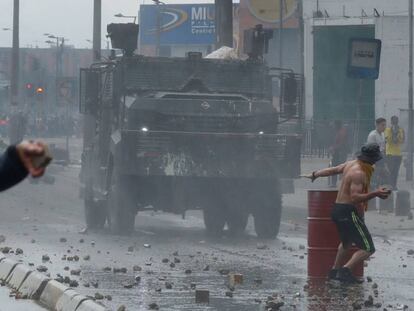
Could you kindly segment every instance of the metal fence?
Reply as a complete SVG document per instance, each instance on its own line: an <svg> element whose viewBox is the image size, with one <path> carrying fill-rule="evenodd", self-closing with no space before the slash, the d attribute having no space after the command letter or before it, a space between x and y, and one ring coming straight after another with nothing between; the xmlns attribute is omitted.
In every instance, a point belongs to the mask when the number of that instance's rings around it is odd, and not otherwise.
<svg viewBox="0 0 414 311"><path fill-rule="evenodd" d="M333 120L315 120L306 120L303 127L302 155L305 157L329 157L330 155L329 149L333 145L336 133ZM346 128L348 149L350 154L355 152L364 142L365 144L369 132L375 128L375 120L360 120L359 122L356 120L342 120L344 128Z"/></svg>

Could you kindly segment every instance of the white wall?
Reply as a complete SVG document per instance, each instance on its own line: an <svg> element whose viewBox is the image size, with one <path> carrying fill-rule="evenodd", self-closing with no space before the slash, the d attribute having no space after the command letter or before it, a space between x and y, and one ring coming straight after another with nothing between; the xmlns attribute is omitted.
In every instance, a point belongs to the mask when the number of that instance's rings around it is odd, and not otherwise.
<svg viewBox="0 0 414 311"><path fill-rule="evenodd" d="M392 17L383 17L376 19L376 37L382 40L382 46L380 70L380 74L379 78L376 82L376 89L375 100L376 104L375 109L377 117L381 116L389 120L392 115L400 115L400 109L406 109L408 104L408 35L409 31L408 26L408 17L403 16L399 17L396 16Z"/></svg>
<svg viewBox="0 0 414 311"><path fill-rule="evenodd" d="M374 7L382 16L383 12L386 16L393 15L403 15L408 14L408 0L319 0L319 8L322 12L326 10L331 18L341 17L343 14L343 10L345 10L345 15L353 17L361 16L362 8L366 13L367 15L372 16ZM303 0L304 14L309 17L312 17L312 12L316 10L316 0Z"/></svg>

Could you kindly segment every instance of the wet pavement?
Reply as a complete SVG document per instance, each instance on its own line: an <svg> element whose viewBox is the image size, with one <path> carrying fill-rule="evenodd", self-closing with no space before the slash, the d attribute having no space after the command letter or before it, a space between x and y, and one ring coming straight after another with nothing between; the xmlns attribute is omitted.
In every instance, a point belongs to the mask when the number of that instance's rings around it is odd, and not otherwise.
<svg viewBox="0 0 414 311"><path fill-rule="evenodd" d="M335 282L308 282L306 275L307 259L306 236L306 183L298 182L298 194L286 196L281 229L278 239L262 241L255 237L251 218L245 235L237 239L226 236L218 239L208 239L204 233L202 215L199 211L189 211L185 220L181 216L148 211L139 213L136 219L136 229L132 237L111 236L107 230L95 233L79 234L84 225L82 201L78 198L79 185L78 181L79 165L72 165L65 168L54 166L50 170L56 178L55 184L25 182L12 190L2 193L0 227L0 234L6 238L0 247L10 246L13 252L19 246L23 251L22 255L8 254L36 267L44 265L53 278L60 276L78 282L77 290L83 294L102 298L102 303L114 310L123 305L129 310L148 310L150 304L156 304L160 310L266 310L266 301L272 301L274 306L283 304L279 310L403 310L405 305L414 310L414 255L408 255L407 250L414 248L413 237L414 222L406 218L369 212L367 216L368 227L372 229L377 252L367 264L365 275L372 277L372 282L365 281L362 285L345 286ZM210 304L195 304L195 292L198 288L210 291ZM243 283L232 286L228 280L231 273L243 274ZM51 259L43 261L42 255L46 255ZM4 301L0 292L0 305ZM34 307L23 310L39 310ZM312 187L322 187L315 183Z"/></svg>

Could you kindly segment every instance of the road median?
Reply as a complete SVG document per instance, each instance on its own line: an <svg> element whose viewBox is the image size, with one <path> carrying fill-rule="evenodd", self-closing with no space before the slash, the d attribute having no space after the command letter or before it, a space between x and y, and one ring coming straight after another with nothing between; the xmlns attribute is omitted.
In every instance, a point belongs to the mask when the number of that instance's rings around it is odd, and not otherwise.
<svg viewBox="0 0 414 311"><path fill-rule="evenodd" d="M55 280L53 280L42 274L19 262L9 258L4 257L0 257L0 281L12 289L16 291L16 297L22 299L30 299L36 301L41 305L51 311L106 311L109 310L102 305L95 302L92 297L83 296L74 290Z"/></svg>

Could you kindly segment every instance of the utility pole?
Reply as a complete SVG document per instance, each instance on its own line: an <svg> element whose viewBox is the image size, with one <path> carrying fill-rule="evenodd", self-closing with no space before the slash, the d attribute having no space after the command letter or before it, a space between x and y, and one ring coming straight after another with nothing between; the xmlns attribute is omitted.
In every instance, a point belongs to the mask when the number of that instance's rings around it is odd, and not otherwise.
<svg viewBox="0 0 414 311"><path fill-rule="evenodd" d="M101 10L102 4L101 0L94 0L93 17L93 61L98 63L101 59ZM90 159L92 150L92 143L95 135L96 129L96 122L95 118L93 114L85 114L83 117L83 128L84 126L83 135L83 149L84 155L88 157L87 163L90 163ZM91 169L88 166L87 169Z"/></svg>
<svg viewBox="0 0 414 311"><path fill-rule="evenodd" d="M279 42L279 68L283 68L283 26L283 1L285 0L279 0Z"/></svg>
<svg viewBox="0 0 414 311"><path fill-rule="evenodd" d="M216 49L220 48L223 46L233 47L233 0L215 0L215 17L216 45Z"/></svg>
<svg viewBox="0 0 414 311"><path fill-rule="evenodd" d="M161 36L161 18L160 5L159 1L156 1L157 11L157 24L156 29L157 27L156 34L156 56L159 57L160 55Z"/></svg>
<svg viewBox="0 0 414 311"><path fill-rule="evenodd" d="M300 113L300 117L301 119L299 123L299 132L302 132L303 127L306 113L306 91L305 87L306 85L304 72L305 74L305 56L304 29L303 6L303 0L299 0L298 3L299 26L299 33L300 31L299 37L300 43L299 41L300 51L300 69L301 73L303 76L303 81L301 86L302 104L303 109Z"/></svg>
<svg viewBox="0 0 414 311"><path fill-rule="evenodd" d="M10 98L11 110L11 116L9 132L9 136L10 144L16 143L20 140L18 128L19 128L18 119L16 115L19 97L19 33L19 0L14 0L13 13L13 36L12 47L11 82L11 94Z"/></svg>
<svg viewBox="0 0 414 311"><path fill-rule="evenodd" d="M409 125L408 126L408 133L407 137L408 141L408 157L406 175L406 181L413 181L413 137L413 128L414 130L413 123L413 0L409 0L409 11L408 9L409 17L409 77L408 100L409 119L408 121Z"/></svg>
<svg viewBox="0 0 414 311"><path fill-rule="evenodd" d="M102 0L94 0L94 5L93 26L93 60L96 62L101 60L101 22Z"/></svg>

